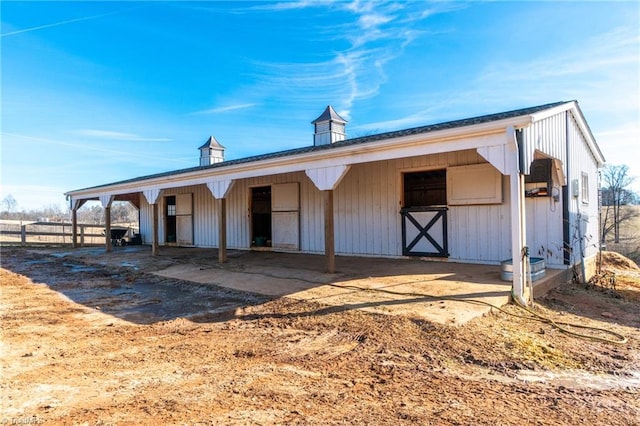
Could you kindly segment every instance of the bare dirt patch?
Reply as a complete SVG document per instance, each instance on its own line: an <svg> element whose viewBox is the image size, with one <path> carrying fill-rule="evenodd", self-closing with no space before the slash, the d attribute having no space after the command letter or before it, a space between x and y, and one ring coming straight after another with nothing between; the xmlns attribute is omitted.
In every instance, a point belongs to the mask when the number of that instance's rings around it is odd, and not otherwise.
<svg viewBox="0 0 640 426"><path fill-rule="evenodd" d="M273 298L164 278L131 268L71 263L65 259L19 249L2 251L0 310L1 350L0 418L10 421L30 420L48 424L542 424L590 424L627 425L640 424L640 304L635 300L585 286L564 285L539 301L538 312L557 321L600 327L629 337L624 345L575 338L542 323L519 317L524 313L512 305L460 327L440 325L404 316L383 315L283 297Z"/></svg>
<svg viewBox="0 0 640 426"><path fill-rule="evenodd" d="M632 260L616 252L604 251L599 254L599 259L601 263L601 273L593 277L590 283L597 289L605 291L612 291L613 296L619 296L629 300L640 301L640 267Z"/></svg>

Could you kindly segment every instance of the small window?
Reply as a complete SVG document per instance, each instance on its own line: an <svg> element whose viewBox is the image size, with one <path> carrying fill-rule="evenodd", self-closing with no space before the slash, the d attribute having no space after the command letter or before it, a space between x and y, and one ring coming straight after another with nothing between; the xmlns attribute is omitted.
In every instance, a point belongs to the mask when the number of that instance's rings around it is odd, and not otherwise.
<svg viewBox="0 0 640 426"><path fill-rule="evenodd" d="M589 203L589 185L588 174L583 172L581 175L581 193L582 203L587 204Z"/></svg>

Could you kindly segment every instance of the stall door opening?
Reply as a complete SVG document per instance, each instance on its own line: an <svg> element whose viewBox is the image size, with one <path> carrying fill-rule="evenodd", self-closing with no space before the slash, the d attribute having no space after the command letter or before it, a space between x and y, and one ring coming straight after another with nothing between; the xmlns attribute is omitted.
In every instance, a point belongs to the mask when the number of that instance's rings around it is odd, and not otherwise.
<svg viewBox="0 0 640 426"><path fill-rule="evenodd" d="M402 232L403 256L430 256L445 257L449 256L448 249L447 224L447 209L446 170L423 171L403 174L404 194L404 206L401 210L402 222Z"/></svg>
<svg viewBox="0 0 640 426"><path fill-rule="evenodd" d="M165 199L165 243L176 243L177 239L176 234L176 196L166 196Z"/></svg>
<svg viewBox="0 0 640 426"><path fill-rule="evenodd" d="M271 245L272 235L271 225L272 221L271 204L271 186L264 186L262 187L255 187L251 189L251 226L252 232L251 237L252 241L251 245L257 247L266 247Z"/></svg>

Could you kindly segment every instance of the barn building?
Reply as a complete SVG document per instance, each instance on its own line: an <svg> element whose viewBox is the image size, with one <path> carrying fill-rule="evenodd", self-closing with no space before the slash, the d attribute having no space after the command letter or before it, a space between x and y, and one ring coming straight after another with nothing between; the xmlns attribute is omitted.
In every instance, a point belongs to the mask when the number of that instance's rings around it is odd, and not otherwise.
<svg viewBox="0 0 640 426"><path fill-rule="evenodd" d="M226 249L287 251L322 254L328 271L335 271L335 255L394 257L417 256L466 263L498 264L506 259L513 259L513 288L515 297L525 297L527 254L544 259L548 268L566 269L578 265L587 274L598 249L598 172L605 160L576 101L568 101L350 139L346 135L347 122L329 105L314 122L313 146L225 161L223 146L212 136L200 148L200 166L66 192L73 214L76 245L76 210L87 200L100 200L109 226L109 209L113 200L129 200L140 209L140 230L144 243L151 245L154 255L162 244L217 248L220 262L226 261Z"/></svg>

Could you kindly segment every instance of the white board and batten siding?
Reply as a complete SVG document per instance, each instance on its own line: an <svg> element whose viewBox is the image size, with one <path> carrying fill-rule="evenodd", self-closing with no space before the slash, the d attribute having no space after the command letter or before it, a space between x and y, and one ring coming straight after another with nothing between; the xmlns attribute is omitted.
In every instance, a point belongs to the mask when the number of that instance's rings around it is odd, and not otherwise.
<svg viewBox="0 0 640 426"><path fill-rule="evenodd" d="M535 122L524 130L524 139L529 149L525 152L526 160L532 160L541 154L559 160L565 180L561 182L557 175L553 174L551 197L526 198L527 242L531 255L545 258L547 265L553 267L561 267L564 263L562 202L563 204L562 184L569 185L569 216L570 240L575 253L579 253L578 210L583 217L581 231L586 241L585 248L587 257L594 255L597 247L598 234L597 184L596 180L598 167L595 155L589 150L585 136L581 131L571 111L565 111ZM588 202L583 202L581 194L577 198L573 196L572 184L576 180L581 186L583 172L588 175ZM552 196L557 196L557 203ZM577 190L581 192L581 187Z"/></svg>
<svg viewBox="0 0 640 426"><path fill-rule="evenodd" d="M598 208L597 177L598 166L595 155L587 147L585 136L580 129L573 116L569 113L568 128L568 133L569 164L570 170L567 177L570 187L570 195L572 199L570 205L570 237L575 250L579 250L579 245L573 236L578 226L582 227L580 231L585 240L584 246L585 258L593 256L598 252L598 231L599 227L598 222L599 213ZM587 175L587 187L585 197L583 197L583 173ZM574 197L571 191L575 181L578 185L577 191L578 196ZM578 225L578 213L583 218Z"/></svg>
<svg viewBox="0 0 640 426"><path fill-rule="evenodd" d="M563 211L562 203L554 201L553 197L534 197L525 199L527 230L527 245L529 249L530 256L535 257L540 257L545 259L545 264L550 267L560 267L564 264L563 221L562 215ZM555 188L561 192L561 189Z"/></svg>
<svg viewBox="0 0 640 426"><path fill-rule="evenodd" d="M158 241L162 245L166 239L166 229L164 216L167 196L176 196L177 227L182 226L188 229L180 234L185 235L190 227L193 231L192 240L195 247L218 247L217 231L218 227L218 218L215 200L205 185L196 185L162 190L158 202ZM146 199L141 196L140 221L140 230L144 243L150 244L152 239L151 223L152 219L151 208ZM188 198L192 198L192 210L187 208ZM191 245L187 242L180 245Z"/></svg>
<svg viewBox="0 0 640 426"><path fill-rule="evenodd" d="M402 252L401 219L399 212L403 204L402 174L407 172L444 169L452 166L471 165L486 162L474 150L456 152L363 164L353 165L336 190L334 196L336 244L336 254L400 256ZM496 263L510 255L509 205L502 201L500 204L450 206L448 212L449 259L462 261ZM508 195L508 189L501 192Z"/></svg>
<svg viewBox="0 0 640 426"><path fill-rule="evenodd" d="M472 150L353 165L336 188L334 194L335 251L339 255L402 256L401 216L399 212L403 204L403 189L402 176L405 172L445 169L449 167L480 164L487 168L486 161ZM237 180L227 196L227 246L232 249L248 249L250 245L250 187L294 183L299 186L299 241L301 253L324 253L323 195L303 172L297 172ZM502 203L475 205L451 205L448 212L449 259L461 261L495 263L510 256L510 219L508 205L508 180L501 177L502 193L505 198ZM164 196L185 193L193 193L193 215L194 245L201 247L218 247L217 227L218 205L205 185L163 190L159 207L159 242L164 242ZM149 205L143 200L141 212L141 230L145 242L151 242Z"/></svg>
<svg viewBox="0 0 640 426"><path fill-rule="evenodd" d="M313 251L313 247L317 245L316 252L323 252L323 242L316 243L317 236L322 234L322 227L316 232L315 227L318 223L322 224L322 216L313 213L322 211L322 199L319 192L302 172L247 179L242 179L235 182L227 197L227 247L234 249L249 249L251 240L250 231L250 188L260 186L274 185L291 183L296 186L300 185L299 211L307 211L312 214L303 216L298 214L301 228L311 228L314 232L300 232L301 251ZM159 199L158 237L160 244L164 244L165 238L165 224L164 217L166 196L177 196L181 194L193 194L193 215L194 245L200 247L218 247L219 242L218 231L218 203L204 184L163 190ZM151 243L151 207L143 198L141 208L141 233L146 244ZM282 213L292 215L295 210L292 206L289 199L285 196L282 208L294 210L283 210ZM296 236L286 235L284 244L294 244L290 240Z"/></svg>

